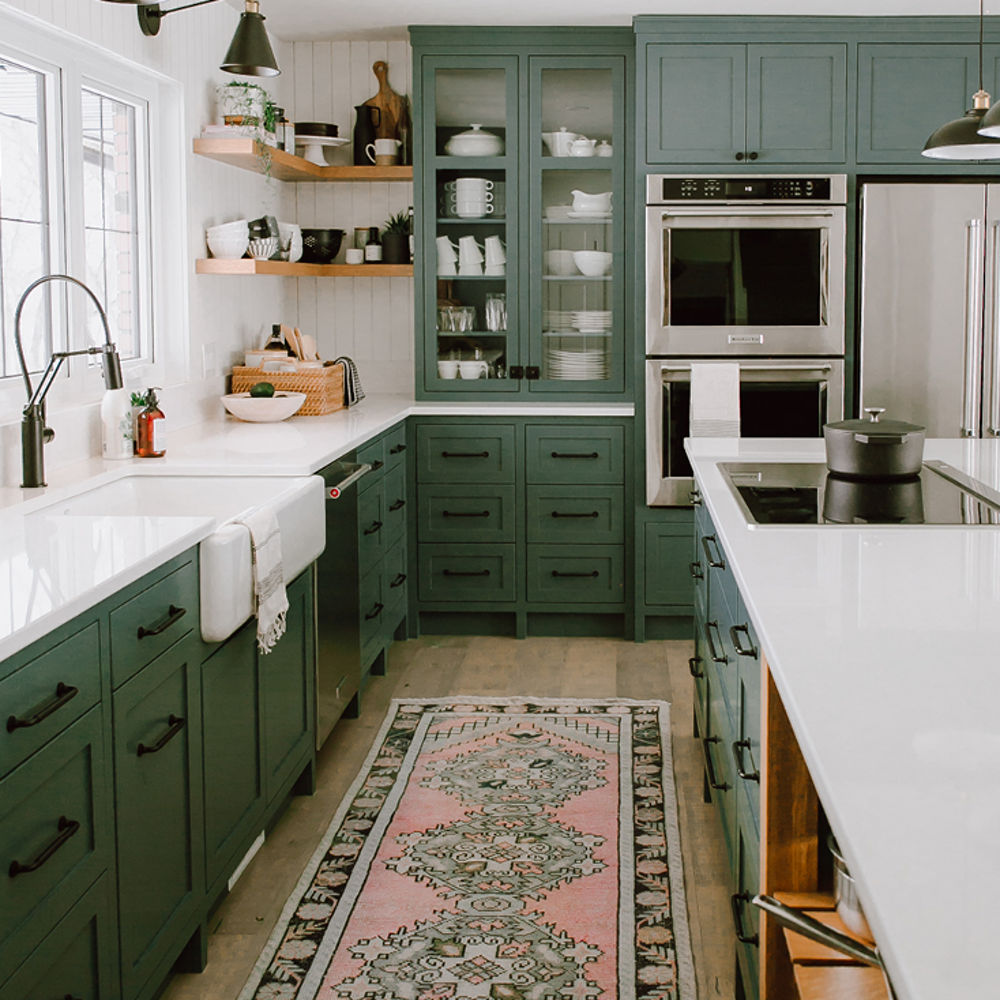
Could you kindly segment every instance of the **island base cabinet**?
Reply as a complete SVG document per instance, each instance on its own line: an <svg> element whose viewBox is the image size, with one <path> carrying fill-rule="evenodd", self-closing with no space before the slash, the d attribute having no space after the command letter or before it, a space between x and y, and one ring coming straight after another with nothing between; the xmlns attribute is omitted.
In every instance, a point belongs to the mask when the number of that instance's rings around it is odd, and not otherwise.
<svg viewBox="0 0 1000 1000"><path fill-rule="evenodd" d="M204 889L201 766L200 697L192 651L199 647L192 641L181 640L114 692L116 820L118 840L118 882L122 993L127 998L149 997L155 992L196 926Z"/></svg>

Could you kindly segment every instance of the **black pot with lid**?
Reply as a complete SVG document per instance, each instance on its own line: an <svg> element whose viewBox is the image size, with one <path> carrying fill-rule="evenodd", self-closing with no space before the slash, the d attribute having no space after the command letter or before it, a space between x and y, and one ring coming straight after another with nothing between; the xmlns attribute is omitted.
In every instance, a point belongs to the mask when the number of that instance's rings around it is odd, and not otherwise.
<svg viewBox="0 0 1000 1000"><path fill-rule="evenodd" d="M884 408L872 407L865 409L868 419L849 419L826 424L824 430L827 466L831 473L849 480L892 480L917 477L921 471L925 433L925 427L900 420L880 420Z"/></svg>

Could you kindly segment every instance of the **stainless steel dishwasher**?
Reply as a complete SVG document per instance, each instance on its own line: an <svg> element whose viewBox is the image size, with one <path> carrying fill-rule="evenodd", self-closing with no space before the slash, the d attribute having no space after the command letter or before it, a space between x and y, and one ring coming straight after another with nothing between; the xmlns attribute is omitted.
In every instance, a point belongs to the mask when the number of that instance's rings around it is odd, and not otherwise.
<svg viewBox="0 0 1000 1000"><path fill-rule="evenodd" d="M360 644L358 540L358 482L372 469L371 465L356 463L353 451L347 458L332 463L322 470L326 497L326 546L317 563L316 613L318 644L316 663L316 748L320 749L341 716L345 714L356 716L361 675L360 662Z"/></svg>

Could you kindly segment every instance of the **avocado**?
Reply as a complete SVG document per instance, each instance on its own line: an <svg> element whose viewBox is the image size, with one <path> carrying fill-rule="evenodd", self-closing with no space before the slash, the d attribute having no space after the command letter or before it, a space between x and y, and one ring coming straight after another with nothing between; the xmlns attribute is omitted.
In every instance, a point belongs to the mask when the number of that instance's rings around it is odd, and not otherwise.
<svg viewBox="0 0 1000 1000"><path fill-rule="evenodd" d="M272 383L266 382L260 382L255 384L250 388L249 393L250 397L267 398L272 397L276 391Z"/></svg>

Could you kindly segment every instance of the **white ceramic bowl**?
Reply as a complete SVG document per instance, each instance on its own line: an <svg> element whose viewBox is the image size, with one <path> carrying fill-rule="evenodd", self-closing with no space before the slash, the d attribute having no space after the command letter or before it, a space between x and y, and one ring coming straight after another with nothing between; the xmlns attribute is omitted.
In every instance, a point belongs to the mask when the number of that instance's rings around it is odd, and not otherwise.
<svg viewBox="0 0 1000 1000"><path fill-rule="evenodd" d="M544 256L545 270L547 274L558 276L570 276L576 273L574 261L574 252L569 250L555 249L545 251Z"/></svg>
<svg viewBox="0 0 1000 1000"><path fill-rule="evenodd" d="M572 207L574 211L607 213L611 211L611 204L612 192L590 193L574 190Z"/></svg>
<svg viewBox="0 0 1000 1000"><path fill-rule="evenodd" d="M551 205L545 207L544 212L545 218L550 221L566 221L572 218L570 214L573 210L572 206L568 205Z"/></svg>
<svg viewBox="0 0 1000 1000"><path fill-rule="evenodd" d="M595 277L604 275L610 270L612 263L612 253L591 250L573 251L573 259L576 267L583 275Z"/></svg>
<svg viewBox="0 0 1000 1000"><path fill-rule="evenodd" d="M214 235L235 234L248 234L248 220L244 219L207 227L206 233Z"/></svg>
<svg viewBox="0 0 1000 1000"><path fill-rule="evenodd" d="M305 402L306 394L298 392L276 391L272 397L251 397L249 392L233 393L221 397L226 410L239 419L248 422L275 422L287 419L299 410Z"/></svg>
<svg viewBox="0 0 1000 1000"><path fill-rule="evenodd" d="M266 260L273 256L277 250L279 244L278 237L266 237L264 238L257 238L249 240L248 248L252 257L259 260Z"/></svg>
<svg viewBox="0 0 1000 1000"><path fill-rule="evenodd" d="M208 233L207 238L207 245L213 257L223 259L238 259L243 257L248 247L249 241L246 231L242 235L236 234L216 234Z"/></svg>

